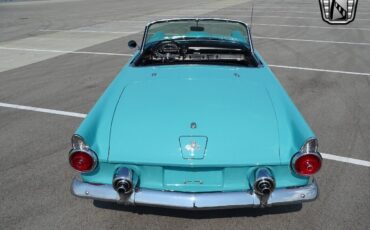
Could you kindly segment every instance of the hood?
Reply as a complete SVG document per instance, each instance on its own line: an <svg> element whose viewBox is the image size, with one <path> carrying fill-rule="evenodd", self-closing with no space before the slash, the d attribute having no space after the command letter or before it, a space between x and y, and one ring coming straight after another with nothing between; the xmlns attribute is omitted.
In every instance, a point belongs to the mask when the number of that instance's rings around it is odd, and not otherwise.
<svg viewBox="0 0 370 230"><path fill-rule="evenodd" d="M108 162L157 165L227 166L269 164L280 164L279 153L278 131L275 114L269 95L263 84L262 80L252 76L226 76L211 78L193 76L189 77L183 76L179 73L170 77L153 77L149 79L129 84L125 89L117 105L112 121Z"/></svg>

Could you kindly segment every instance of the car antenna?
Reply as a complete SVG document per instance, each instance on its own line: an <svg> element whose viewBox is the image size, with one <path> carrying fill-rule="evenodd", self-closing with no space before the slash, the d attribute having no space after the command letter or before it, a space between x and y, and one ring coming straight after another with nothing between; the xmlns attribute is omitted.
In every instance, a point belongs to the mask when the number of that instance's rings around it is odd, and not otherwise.
<svg viewBox="0 0 370 230"><path fill-rule="evenodd" d="M252 33L253 19L254 5L255 0L252 1L251 17L250 32L251 33Z"/></svg>
<svg viewBox="0 0 370 230"><path fill-rule="evenodd" d="M254 51L254 49L252 39L252 34L253 18L254 6L255 0L252 0L251 18L251 22L249 30L250 47L251 52L253 56L255 56Z"/></svg>

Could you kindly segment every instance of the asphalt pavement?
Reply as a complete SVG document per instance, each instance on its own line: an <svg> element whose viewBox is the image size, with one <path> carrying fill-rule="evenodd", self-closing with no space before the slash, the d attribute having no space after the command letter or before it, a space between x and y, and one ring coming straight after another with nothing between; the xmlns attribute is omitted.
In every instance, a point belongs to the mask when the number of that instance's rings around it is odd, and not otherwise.
<svg viewBox="0 0 370 230"><path fill-rule="evenodd" d="M127 46L127 42L132 39L140 42L145 23L157 19L179 17L218 17L236 19L250 23L251 1L245 0L187 0L159 0L155 1L133 0L52 0L6 1L0 0L0 229L370 229L370 0L360 0L355 22L344 26L333 26L322 21L317 1L267 0L255 1L252 32L255 47L266 60L318 137L321 152L325 153L323 167L316 177L320 187L320 197L314 202L291 206L285 206L263 209L244 209L201 211L186 211L145 207L129 207L80 199L72 196L69 191L71 179L76 175L68 164L68 152L70 148L70 137L83 119L68 112L86 114L133 53Z"/></svg>

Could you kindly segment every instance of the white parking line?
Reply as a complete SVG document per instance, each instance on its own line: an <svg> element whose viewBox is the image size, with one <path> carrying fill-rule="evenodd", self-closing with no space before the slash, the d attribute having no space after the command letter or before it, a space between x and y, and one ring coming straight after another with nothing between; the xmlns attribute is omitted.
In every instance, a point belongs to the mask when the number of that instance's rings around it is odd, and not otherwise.
<svg viewBox="0 0 370 230"><path fill-rule="evenodd" d="M370 161L366 161L352 158L344 157L331 154L323 153L321 153L322 157L325 159L337 161L347 163L363 166L368 167L370 167Z"/></svg>
<svg viewBox="0 0 370 230"><path fill-rule="evenodd" d="M0 107L12 108L15 109L32 111L44 113L60 115L74 117L85 118L86 116L86 114L71 112L69 112L57 110L48 109L35 107L27 106L13 104L3 103L0 102Z"/></svg>
<svg viewBox="0 0 370 230"><path fill-rule="evenodd" d="M301 28L307 28L324 29L341 30L359 30L370 31L370 28L349 27L345 27L329 26L314 26L300 25L282 24L265 24L253 23L253 26L257 25L260 26L280 27L284 27Z"/></svg>
<svg viewBox="0 0 370 230"><path fill-rule="evenodd" d="M336 70L322 69L315 68L299 67L291 66L277 65L269 64L270 67L280 68L289 69L295 69L300 70L313 71L322 72L337 73L342 74L355 75L370 76L370 73L357 72L343 71Z"/></svg>
<svg viewBox="0 0 370 230"><path fill-rule="evenodd" d="M347 42L338 41L320 40L316 40L300 39L286 38L272 37L254 36L253 37L253 38L262 39L276 40L291 41L309 42L322 43L342 44L353 45L362 45L369 46L370 44L370 43L365 43Z"/></svg>
<svg viewBox="0 0 370 230"><path fill-rule="evenodd" d="M287 10L283 11L277 10L279 11L272 10L274 11L262 10L254 9L254 13L260 13L258 12L267 13L290 13L309 14L315 14L320 16L320 12L319 8L317 11L303 11ZM248 12L248 14L251 10L251 8L249 9L223 9L219 10L219 11L227 13L230 12ZM181 13L182 12L202 12L205 10L203 9L182 9L178 11ZM356 12L356 15L370 15L370 13L358 12Z"/></svg>
<svg viewBox="0 0 370 230"><path fill-rule="evenodd" d="M325 43L341 44L354 45L362 45L369 46L370 44L370 43L349 42L339 41L320 40L300 39L287 38L275 37L254 36L253 36L253 38L262 39L277 40L296 41L308 42ZM51 31L64 32L83 33L123 33L121 34L128 33L134 33L132 32L105 31L87 31L83 30L79 31L63 30L39 30L42 31ZM370 29L370 28L368 29L369 31ZM2 48L1 46L0 49Z"/></svg>
<svg viewBox="0 0 370 230"><path fill-rule="evenodd" d="M318 10L318 12L320 12L320 8L319 5L313 7L301 6L303 7L297 6L291 6L273 7L270 5L264 5L266 6L256 4L255 6L254 4L254 10L264 10L275 9L279 9L286 10L291 9L306 10L304 9L311 10ZM228 10L235 10L233 9L240 10L249 10L251 9L251 5L250 7L246 7L230 8L226 8ZM206 8L202 8L202 7L198 9L201 10L208 9L214 11L218 10L220 9ZM224 10L225 8L224 9L221 10Z"/></svg>
<svg viewBox="0 0 370 230"><path fill-rule="evenodd" d="M277 27L281 27L302 28L309 28L320 29L341 30L357 30L370 31L370 28L354 27L348 27L328 26L315 26L303 25L283 24L271 24L257 23L253 23L253 26L260 26ZM123 34L133 34L143 32L141 31L134 31L130 32L118 31L107 31L87 30L50 30L46 29L44 30L40 30L38 31L45 32L61 32L82 33L94 33ZM135 22L137 21L133 21L131 22Z"/></svg>
<svg viewBox="0 0 370 230"><path fill-rule="evenodd" d="M289 9L297 9L302 10L307 9L318 10L319 12L320 8L319 5L314 6L310 7L312 6L288 6L274 7L270 5L256 5L255 4L254 9L284 9L284 10Z"/></svg>
<svg viewBox="0 0 370 230"><path fill-rule="evenodd" d="M73 51L53 50L33 49L16 48L4 47L0 47L0 49L11 50L25 51L34 52L53 52L69 54L93 54L97 55L118 56L123 56L130 57L133 55L131 54L110 53L98 52L78 51ZM294 69L310 71L324 72L335 73L346 74L351 75L355 75L370 76L370 73L358 72L343 71L339 70L321 69L317 68L301 67L291 66L279 65L269 64L270 67L281 68L290 69Z"/></svg>
<svg viewBox="0 0 370 230"><path fill-rule="evenodd" d="M5 103L1 103L0 101L0 107L11 108L15 109L31 111L45 113L59 115L68 116L72 117L85 118L86 114L57 110L42 108L27 106L13 104ZM368 167L370 167L370 162L368 161L361 160L352 158L344 157L326 153L322 153L322 157L325 159L337 161L347 163L363 166Z"/></svg>
<svg viewBox="0 0 370 230"><path fill-rule="evenodd" d="M293 19L305 19L318 20L322 20L322 18L320 17L303 17L287 16L283 16L267 15L261 15L259 16L257 15L252 17L268 18L276 18ZM370 21L370 19L362 18L357 18L354 20L360 21L358 20L365 21Z"/></svg>
<svg viewBox="0 0 370 230"><path fill-rule="evenodd" d="M321 20L323 19L319 16L315 17L303 17L291 16L287 16L267 15L253 15L253 18L271 18L290 19L304 19L317 20ZM245 18L249 19L250 17L250 15L238 15L216 14L212 14L212 18L213 17L221 17L236 18L240 18L245 19ZM154 14L149 16L154 17L167 17L165 18L179 17L179 15L175 15L159 14ZM370 19L364 18L356 18L356 21L370 21ZM191 16L198 16L196 15L188 15ZM207 17L207 15L204 15L204 17ZM208 15L209 18L211 15Z"/></svg>
<svg viewBox="0 0 370 230"><path fill-rule="evenodd" d="M120 56L132 56L132 54L126 54L114 53L98 52L80 51L75 51L59 50L41 49L33 49L25 48L7 47L0 47L0 50L13 50L20 51L39 52L49 52L54 53L77 54L92 54L101 55Z"/></svg>
<svg viewBox="0 0 370 230"><path fill-rule="evenodd" d="M320 11L318 10L319 11L314 11L308 12L310 11L255 11L254 9L254 12L272 13L291 13L308 14L315 14L320 16ZM360 12L356 12L356 15L370 15L370 13ZM243 10L238 10L236 12L240 12ZM226 11L228 11L227 9ZM230 11L232 11L231 9Z"/></svg>
<svg viewBox="0 0 370 230"><path fill-rule="evenodd" d="M79 33L104 33L121 34L133 34L141 32L142 31L131 31L127 32L115 31L107 31L89 30L66 30L48 29L42 29L38 31L45 32L62 32Z"/></svg>
<svg viewBox="0 0 370 230"><path fill-rule="evenodd" d="M0 72L1 72L17 68L53 58L65 53L76 52L76 53L86 48L124 37L127 34L118 34L98 33L94 34L84 33L71 33L56 32L52 33L41 33L34 36L28 36L23 38L0 42L0 60ZM26 49L38 49L40 53L26 52L22 52ZM78 30L89 29L86 27L75 28ZM47 52L41 52L43 50L49 50ZM117 28L116 26L111 28ZM125 26L120 28L126 28ZM136 29L130 29L131 31ZM54 50L52 53L50 50ZM17 52L14 48L18 50Z"/></svg>
<svg viewBox="0 0 370 230"><path fill-rule="evenodd" d="M286 10L290 9L295 10L293 9L302 10L317 10L317 12L320 12L320 8L318 4L317 5L307 6L292 6L290 5L288 6L274 7L270 5L264 5L266 6L259 5L255 5L254 8L256 10L260 10L279 9ZM359 8L358 6L358 11L360 8L360 11L368 12L370 10L369 5L363 5L361 8L361 3ZM248 8L243 7L245 8L239 8L237 9L243 10L247 10L251 8L252 7ZM279 4L278 2L277 4ZM232 7L231 9L233 9Z"/></svg>

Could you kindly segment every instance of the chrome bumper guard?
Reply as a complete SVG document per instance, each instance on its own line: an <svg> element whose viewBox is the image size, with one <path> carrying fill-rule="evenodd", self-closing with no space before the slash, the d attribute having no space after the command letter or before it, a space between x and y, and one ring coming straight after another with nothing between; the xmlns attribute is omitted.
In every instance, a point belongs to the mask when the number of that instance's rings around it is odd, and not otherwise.
<svg viewBox="0 0 370 230"><path fill-rule="evenodd" d="M168 191L161 191L145 189L137 189L125 199L123 201L117 192L113 189L112 185L101 185L86 183L78 179L74 179L71 186L71 190L72 194L78 197L106 201L135 205L143 205L164 207L186 209L207 209L226 208L249 207L260 207L261 205L260 201L257 195L251 191L241 192L219 192L197 193L174 192ZM267 206L301 203L315 200L318 196L318 187L316 182L313 179L312 182L308 185L300 187L288 188L278 188L273 191L268 200Z"/></svg>

